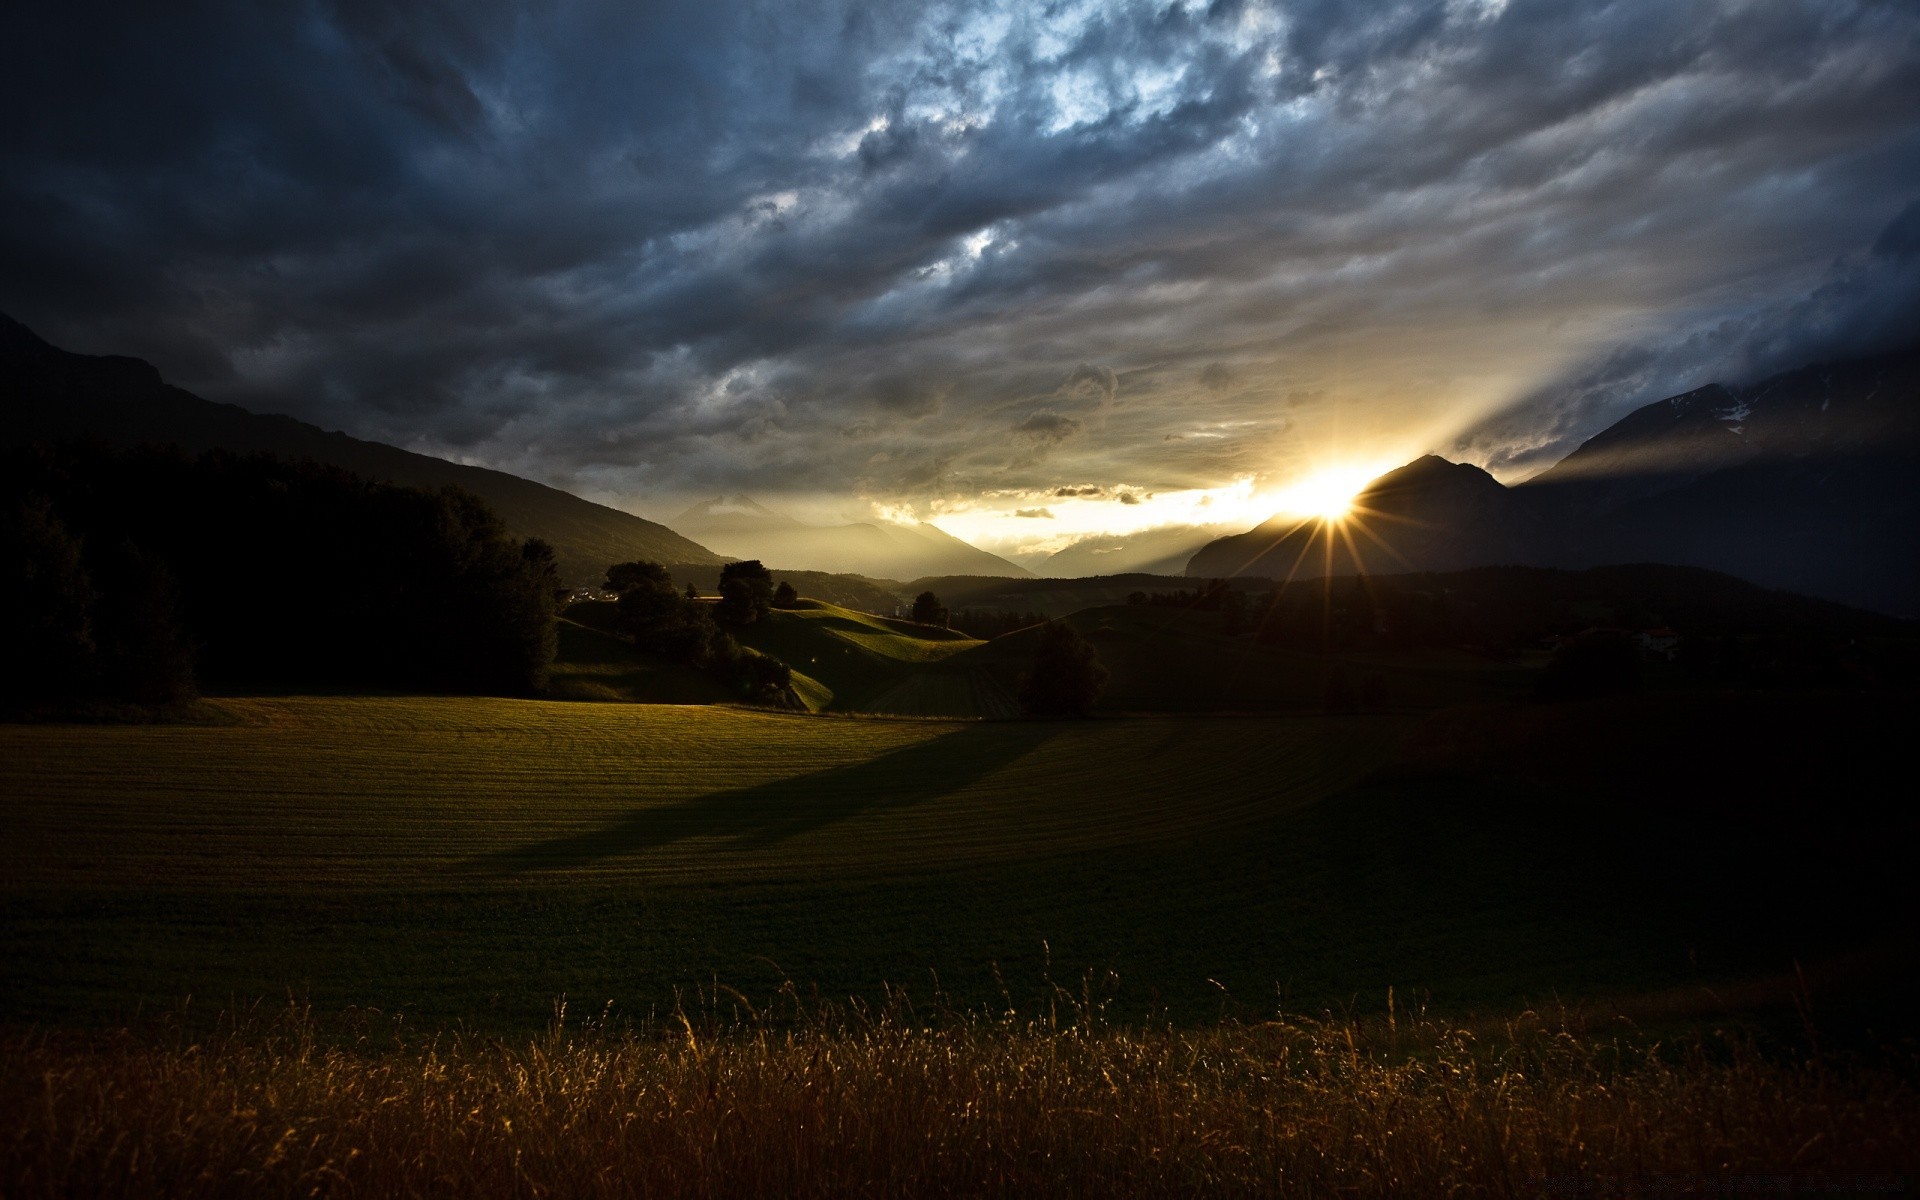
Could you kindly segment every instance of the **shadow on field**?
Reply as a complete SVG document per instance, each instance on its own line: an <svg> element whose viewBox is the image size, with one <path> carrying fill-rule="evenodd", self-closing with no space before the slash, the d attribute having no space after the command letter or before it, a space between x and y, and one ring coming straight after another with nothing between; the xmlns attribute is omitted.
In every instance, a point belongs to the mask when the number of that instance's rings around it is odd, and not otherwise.
<svg viewBox="0 0 1920 1200"><path fill-rule="evenodd" d="M697 838L730 838L739 848L765 847L863 814L906 808L949 795L998 768L1024 756L1057 734L1059 726L1047 723L981 725L895 750L856 764L739 789L717 792L675 803L635 809L615 823L593 831L543 841L486 856L470 864L479 871L499 875L567 869L611 858L635 855Z"/></svg>

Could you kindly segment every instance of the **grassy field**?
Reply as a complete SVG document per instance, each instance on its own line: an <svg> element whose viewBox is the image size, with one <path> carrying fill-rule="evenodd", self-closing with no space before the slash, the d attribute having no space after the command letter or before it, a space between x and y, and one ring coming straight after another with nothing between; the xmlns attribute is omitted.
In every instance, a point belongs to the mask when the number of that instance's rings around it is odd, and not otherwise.
<svg viewBox="0 0 1920 1200"><path fill-rule="evenodd" d="M1880 860L1911 845L1911 829L1855 822L1864 845L1831 845L1774 822L1775 840L1833 858L1800 879L1827 899L1786 909L1775 858L1742 856L1703 893L1673 863L1714 846L1720 810L1687 811L1685 794L1634 780L1641 809L1619 820L1620 780L1579 766L1508 773L1471 758L1430 763L1413 777L1379 772L1437 727L1408 716L1151 717L1051 723L834 718L730 709L451 698L291 697L220 700L232 723L215 726L0 726L0 1017L61 1022L114 1021L141 1006L224 1005L295 992L324 1010L359 1004L482 1028L538 1028L557 996L640 1015L714 980L762 996L790 980L826 995L881 997L890 985L968 1006L1046 994L1048 980L1114 972L1123 1010L1189 1019L1381 1001L1394 985L1455 1011L1551 997L1605 997L1721 985L1883 941L1909 910L1889 902ZM1805 714L1762 707L1721 712L1563 709L1560 732L1645 723L1785 746ZM1840 712L1820 733L1865 779L1880 767L1846 746L1883 740L1900 715ZM1446 747L1481 745L1516 721L1498 707L1441 738Z"/></svg>
<svg viewBox="0 0 1920 1200"><path fill-rule="evenodd" d="M1702 1038L1656 1052L1532 1013L1481 1030L1400 1012L1392 1022L1285 1022L1197 1031L1116 1029L1070 1007L1052 1016L926 1022L896 1012L715 1031L695 1021L637 1036L563 1030L512 1042L419 1032L372 1018L345 1047L299 1015L191 1039L177 1032L91 1039L0 1035L0 1191L9 1196L254 1196L957 1197L1907 1195L1920 1168L1920 1097L1897 1071L1760 1055L1740 1039Z"/></svg>
<svg viewBox="0 0 1920 1200"><path fill-rule="evenodd" d="M733 708L404 696L219 698L204 724L0 727L0 1195L1112 1195L1743 1194L1791 1185L1814 1194L1907 1195L1915 1177L1912 1023L1915 816L1886 785L1914 705L1887 695L1668 694L1559 705L1480 704L1435 712L984 722L774 713Z"/></svg>
<svg viewBox="0 0 1920 1200"><path fill-rule="evenodd" d="M993 724L822 718L708 707L598 705L465 698L293 697L222 700L234 723L221 726L13 726L0 728L0 903L11 1012L60 1019L200 996L275 996L291 986L325 1002L423 1008L439 1015L537 1025L560 992L647 1007L714 973L753 988L790 976L843 992L951 974L966 995L988 996L996 960L1036 987L1044 942L1080 963L1111 960L1144 922L1150 962L1192 951L1157 906L1192 896L1112 894L1144 865L1159 863L1168 888L1212 888L1203 866L1212 853L1355 781L1393 745L1395 726L1359 720ZM1209 990L1210 952L1173 968L1192 990ZM1256 876L1200 902L1202 911L1235 902Z"/></svg>

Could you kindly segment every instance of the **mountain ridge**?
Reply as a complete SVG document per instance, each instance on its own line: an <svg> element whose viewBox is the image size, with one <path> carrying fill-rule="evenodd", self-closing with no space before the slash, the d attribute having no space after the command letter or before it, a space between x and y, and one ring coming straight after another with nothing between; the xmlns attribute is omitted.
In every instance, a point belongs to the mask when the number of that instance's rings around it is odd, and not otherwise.
<svg viewBox="0 0 1920 1200"><path fill-rule="evenodd" d="M1549 470L1509 488L1475 467L1428 455L1377 479L1356 498L1357 527L1322 538L1320 523L1278 516L1249 531L1207 544L1188 561L1187 576L1318 577L1512 564L1580 569L1609 563L1656 562L1710 568L1769 586L1905 616L1920 615L1920 365L1920 351L1907 350L1865 358L1805 365L1741 386L1710 384L1639 407L1588 439Z"/></svg>
<svg viewBox="0 0 1920 1200"><path fill-rule="evenodd" d="M135 357L81 355L52 346L19 322L0 313L0 394L8 419L0 428L0 444L94 438L116 445L175 444L194 454L216 449L315 459L377 480L432 489L455 485L482 497L517 537L539 537L552 545L562 578L576 584L596 583L611 563L636 559L707 565L723 562L721 555L665 526L510 473L453 462L332 431L284 415L260 413L207 399L166 383L158 369Z"/></svg>
<svg viewBox="0 0 1920 1200"><path fill-rule="evenodd" d="M802 569L898 580L938 575L1003 575L1017 578L1031 574L1025 568L980 549L928 523L908 524L877 519L834 525L810 525L766 507L742 492L696 503L670 519L673 527L685 530L718 550L737 557L759 559L774 569Z"/></svg>

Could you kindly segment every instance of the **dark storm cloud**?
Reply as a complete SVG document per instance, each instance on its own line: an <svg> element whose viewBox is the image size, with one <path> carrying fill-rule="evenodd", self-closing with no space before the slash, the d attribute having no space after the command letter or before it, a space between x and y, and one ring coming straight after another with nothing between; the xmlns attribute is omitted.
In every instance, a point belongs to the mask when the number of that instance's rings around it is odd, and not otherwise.
<svg viewBox="0 0 1920 1200"><path fill-rule="evenodd" d="M339 3L37 6L11 16L0 95L13 117L0 132L0 306L73 349L141 353L192 389L622 498L760 484L918 502L971 488L1051 490L1059 477L1173 490L1276 469L1329 430L1403 450L1395 430L1519 469L1644 392L1873 339L1909 301L1920 165L1920 12L1905 4L1583 2L1004 5Z"/></svg>
<svg viewBox="0 0 1920 1200"><path fill-rule="evenodd" d="M1012 427L1012 431L1042 445L1057 445L1081 431L1082 423L1074 418L1048 411L1041 411L1033 414Z"/></svg>

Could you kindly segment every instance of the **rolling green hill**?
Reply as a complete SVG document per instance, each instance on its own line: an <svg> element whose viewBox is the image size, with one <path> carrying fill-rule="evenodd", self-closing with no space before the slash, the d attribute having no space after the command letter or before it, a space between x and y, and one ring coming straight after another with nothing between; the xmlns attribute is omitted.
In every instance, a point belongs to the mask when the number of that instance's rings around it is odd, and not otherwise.
<svg viewBox="0 0 1920 1200"><path fill-rule="evenodd" d="M662 661L636 649L629 641L587 623L563 618L557 622L558 641L556 658L550 670L547 694L555 699L670 704L725 703L736 699L733 692L697 668Z"/></svg>
<svg viewBox="0 0 1920 1200"><path fill-rule="evenodd" d="M778 610L736 634L741 643L779 659L805 679L796 681L796 689L818 711L894 711L874 707L877 699L923 669L982 643L950 630L870 615L809 598L792 610Z"/></svg>

